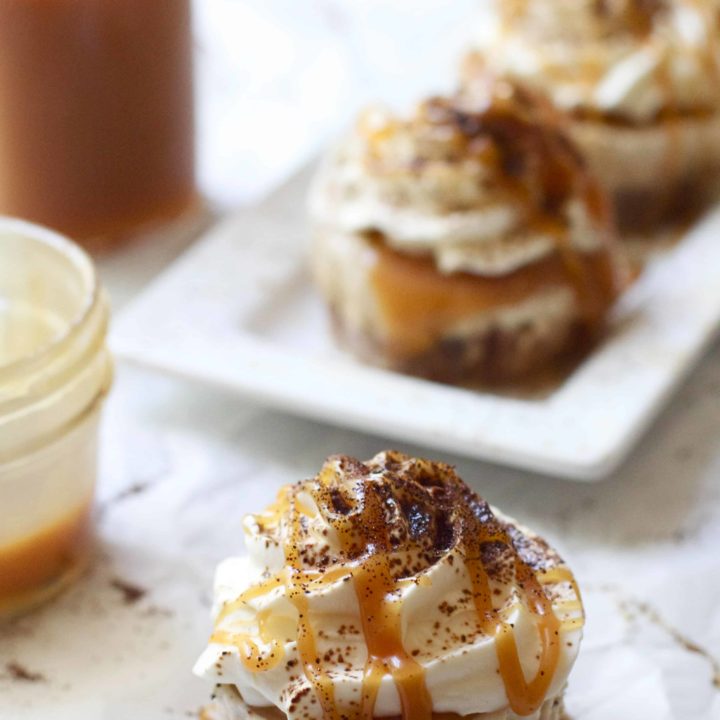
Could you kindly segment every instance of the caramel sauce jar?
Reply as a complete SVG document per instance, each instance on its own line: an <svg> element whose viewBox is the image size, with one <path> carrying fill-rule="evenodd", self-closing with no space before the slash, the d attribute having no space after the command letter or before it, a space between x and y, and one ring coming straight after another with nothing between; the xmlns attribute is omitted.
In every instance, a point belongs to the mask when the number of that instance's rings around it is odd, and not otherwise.
<svg viewBox="0 0 720 720"><path fill-rule="evenodd" d="M90 258L77 246L52 231L21 221L0 218L0 620L24 611L53 596L85 567L91 552L91 512L96 476L97 439L101 408L112 381L112 363L105 341L109 315L108 304Z"/></svg>
<svg viewBox="0 0 720 720"><path fill-rule="evenodd" d="M0 214L12 215L50 226L92 247L101 247L176 217L196 206L192 66L192 36L190 0L0 0Z"/></svg>

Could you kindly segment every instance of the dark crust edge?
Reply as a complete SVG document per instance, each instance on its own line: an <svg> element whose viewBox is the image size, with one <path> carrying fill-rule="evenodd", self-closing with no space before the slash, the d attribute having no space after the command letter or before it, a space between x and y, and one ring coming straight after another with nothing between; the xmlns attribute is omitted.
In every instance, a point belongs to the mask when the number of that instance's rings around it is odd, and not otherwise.
<svg viewBox="0 0 720 720"><path fill-rule="evenodd" d="M201 710L199 720L286 720L285 714L276 708L255 708L247 706L234 685L217 685L213 694L213 702ZM497 712L475 714L463 717L455 714L441 713L433 713L433 720L502 720L515 720L514 712L505 717L502 710ZM539 720L559 720L564 717L563 690L558 696L546 700L540 711ZM377 720L402 720L401 718L385 717Z"/></svg>
<svg viewBox="0 0 720 720"><path fill-rule="evenodd" d="M493 326L466 337L441 339L428 350L412 357L403 357L394 352L390 344L367 333L348 328L338 308L331 308L331 319L333 330L339 345L363 361L372 365L442 383L458 385L500 386L523 381L555 364L560 368L572 367L595 347L602 336L604 328L593 330L577 318L560 326L552 333L528 340L526 336L533 333L532 327L509 331Z"/></svg>

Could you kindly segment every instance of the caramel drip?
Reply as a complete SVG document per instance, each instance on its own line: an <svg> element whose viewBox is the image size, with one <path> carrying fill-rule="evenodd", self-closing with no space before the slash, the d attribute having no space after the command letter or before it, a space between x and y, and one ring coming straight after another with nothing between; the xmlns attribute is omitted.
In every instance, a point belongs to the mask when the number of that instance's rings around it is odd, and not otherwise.
<svg viewBox="0 0 720 720"><path fill-rule="evenodd" d="M534 713L543 703L556 671L560 655L560 633L562 626L553 606L534 570L522 559L507 531L497 521L479 522L477 511L473 514L469 506L463 509L462 534L459 545L465 554L465 564L470 577L479 626L484 633L494 636L499 668L511 708L517 715L524 716ZM513 625L502 618L493 605L489 574L482 560L483 548L498 545L512 552L515 581L527 610L535 616L540 643L539 665L535 676L527 681L520 660ZM482 514L490 515L487 505Z"/></svg>
<svg viewBox="0 0 720 720"><path fill-rule="evenodd" d="M469 574L479 631L495 639L499 669L512 710L521 717L532 714L542 705L555 675L560 655L560 631L582 626L582 604L573 574L566 567L534 568L516 546L509 525L498 520L491 511L447 466L409 459L397 453L386 453L365 465L348 458L331 458L316 479L288 487L266 519L282 507L288 532L284 549L288 568L246 592L223 608L218 623L249 601L282 586L297 611L297 647L304 674L313 689L326 720L372 720L382 680L390 675L398 691L404 720L432 720L433 701L426 686L424 668L406 651L402 639L402 591L422 575L408 568L398 570L398 547L413 547L432 564L456 548ZM351 576L360 609L362 628L368 652L359 700L342 705L336 702L333 681L323 666L311 621L308 594L314 590ZM298 499L300 494L312 496L319 514L336 532L342 552L328 571L304 568L302 551L308 531L309 509ZM267 630L268 610L260 611L257 620L260 638L267 649L261 649L247 634L216 631L214 641L238 644L249 668L262 672L276 667L283 650ZM509 615L521 605L534 617L540 645L537 671L531 679L526 679ZM519 597L510 607L494 607L492 555L508 559ZM562 622L543 586L569 582L578 598L557 601L557 610L579 610L579 616ZM404 535L393 512L410 523L409 516L425 518L421 532L409 527Z"/></svg>
<svg viewBox="0 0 720 720"><path fill-rule="evenodd" d="M568 567L558 566L545 571L538 575L538 581L544 586L564 583L568 583L571 587L573 594L573 599L557 600L554 604L556 610L568 613L574 611L579 613L577 616L563 621L562 626L564 631L581 628L584 624L585 618L581 592L576 579Z"/></svg>
<svg viewBox="0 0 720 720"><path fill-rule="evenodd" d="M607 253L612 255L615 232L609 202L581 156L568 139L565 121L545 98L538 96L523 86L499 82L488 76L481 63L474 66L471 58L467 64L467 72L472 76L464 95L449 105L440 100L429 103L425 111L439 126L452 128L463 138L468 151L482 138L489 139L499 152L495 177L502 195L525 216L529 231L552 238L565 269L566 280L573 288L583 320L593 330L602 322L609 304L623 284L612 257L608 267L598 275L573 244L570 234L570 221L566 214L569 203L575 199L582 203Z"/></svg>
<svg viewBox="0 0 720 720"><path fill-rule="evenodd" d="M217 630L211 635L210 642L236 646L240 652L240 660L248 670L258 672L268 671L277 666L284 657L284 648L280 642L269 636L266 626L270 611L266 609L259 612L257 616L258 633L265 647L263 648L255 641L252 629L244 632L236 632L224 630ZM246 607L250 601L265 596L276 588L283 587L289 597L293 581L303 587L303 599L306 590L311 591L325 586L350 575L346 568L334 568L325 573L306 571L291 573L293 580L289 580L287 570L282 571L245 591L232 602L225 603L216 620L217 626L231 615ZM303 611L294 600L299 613ZM240 625L247 624L239 621Z"/></svg>
<svg viewBox="0 0 720 720"><path fill-rule="evenodd" d="M286 487L281 489L275 502L263 513L254 517L260 528L266 524L277 524L284 513L290 517L290 530L284 549L287 566L284 570L242 593L235 601L225 604L216 621L217 626L229 616L244 607L252 600L266 595L277 587L283 587L285 595L295 607L298 615L297 647L305 676L313 687L326 717L335 720L340 719L334 700L334 686L322 666L310 620L309 604L305 593L329 584L348 575L348 568L335 568L326 573L303 570L299 552L302 536L302 518L310 516L313 512L299 500L292 487ZM211 637L211 642L230 644L239 648L241 662L250 671L265 672L277 666L284 657L284 650L280 642L266 636L265 623L267 616L263 612L258 614L258 631L267 649L261 649L249 632L230 632L217 629Z"/></svg>
<svg viewBox="0 0 720 720"><path fill-rule="evenodd" d="M211 638L211 642L236 646L240 652L240 660L247 669L256 672L266 672L277 667L284 657L284 651L279 641L271 638L264 648L247 633L236 633L220 630L214 632ZM260 624L261 639L264 634L263 625Z"/></svg>
<svg viewBox="0 0 720 720"><path fill-rule="evenodd" d="M621 280L617 273L611 250L607 247L602 252L586 253L578 252L573 246L568 227L565 224L542 217L536 217L530 224L536 231L553 239L557 253L563 266L565 283L572 289L576 299L580 316L587 327L592 330L600 326L613 299L617 288L621 286ZM602 242L607 246L613 241L609 220L599 225L600 231L607 233ZM603 202L602 195L597 195L588 200L588 206L596 207ZM590 195L593 189L589 188L585 191ZM603 203L601 212L607 212Z"/></svg>
<svg viewBox="0 0 720 720"><path fill-rule="evenodd" d="M560 648L560 622L555 613L551 602L538 583L533 573L519 560L515 572L522 580L517 580L522 588L528 608L537 618L537 626L541 643L539 666L535 676L528 682L525 677L521 664L512 625L504 621L496 638L496 647L501 674L503 678L511 707L519 715L528 715L536 711L542 704L552 681L559 660Z"/></svg>
<svg viewBox="0 0 720 720"><path fill-rule="evenodd" d="M432 716L432 701L425 684L424 669L404 649L401 638L401 600L393 596L396 584L390 573L387 557L375 557L360 566L354 576L355 587L362 614L362 627L368 650L368 657L363 680L361 717L365 720L372 720L377 696L383 676L391 675L397 688L401 702L403 717L415 720L429 720Z"/></svg>
<svg viewBox="0 0 720 720"><path fill-rule="evenodd" d="M265 647L261 647L255 640L251 631L245 632L235 632L216 629L210 638L210 642L233 645L239 649L239 657L244 666L250 671L263 672L273 669L280 663L284 656L284 650L281 643L273 638L269 638L265 630L267 615L262 612L258 614L258 633ZM216 620L218 625L230 615L245 607L247 603L256 598L265 596L274 589L285 586L284 572L276 575L251 588L243 593L234 601L224 605Z"/></svg>
<svg viewBox="0 0 720 720"><path fill-rule="evenodd" d="M569 583L576 598L582 603L582 598L579 586L575 577L568 567L561 566L557 566L546 570L538 574L538 579L541 584L546 585L564 583Z"/></svg>
<svg viewBox="0 0 720 720"><path fill-rule="evenodd" d="M554 676L560 653L559 635L561 624L554 611L552 603L545 593L533 570L517 554L510 538L504 530L483 528L481 533L474 532L463 540L466 557L465 562L472 584L474 601L480 628L487 635L494 636L499 667L511 708L516 714L523 716L532 714L542 705ZM538 669L535 675L528 683L522 667L512 624L502 619L494 607L488 574L481 560L483 546L490 543L498 543L508 548L513 548L515 577L526 607L535 616L541 644Z"/></svg>
<svg viewBox="0 0 720 720"><path fill-rule="evenodd" d="M286 572L284 570L279 573L267 579L243 592L236 600L224 604L216 620L219 623L226 619L228 616L242 608L252 600L266 595L273 590L277 588L285 585L285 577Z"/></svg>
<svg viewBox="0 0 720 720"><path fill-rule="evenodd" d="M285 569L280 572L266 579L245 591L235 600L229 603L225 603L216 621L220 622L256 598L263 597L273 590L279 587L287 587L288 583L287 576L289 572ZM351 572L347 569L338 567L331 569L326 572L308 571L303 571L296 573L297 577L307 589L312 590L321 588L348 576Z"/></svg>
<svg viewBox="0 0 720 720"><path fill-rule="evenodd" d="M329 720L341 720L340 709L335 702L334 684L323 667L310 618L309 603L306 594L300 549L302 540L302 520L304 508L299 501L297 487L288 489L289 499L290 530L285 547L285 557L289 570L287 593L288 598L294 605L298 614L297 639L297 648L305 676L312 685L325 717Z"/></svg>
<svg viewBox="0 0 720 720"><path fill-rule="evenodd" d="M409 655L403 646L401 628L402 603L398 583L391 573L390 562L391 545L388 526L382 522L383 511L377 494L368 494L362 512L365 517L356 527L342 526L339 533L344 552L350 553L357 542L374 551L354 568L353 577L357 599L360 607L363 632L367 646L368 654L363 678L362 701L359 718L372 720L377 697L383 677L389 675L393 678L400 698L403 717L415 720L431 720L433 710L431 697L426 687L424 668ZM361 538L357 537L357 528L361 529ZM322 503L322 496L315 499Z"/></svg>
<svg viewBox="0 0 720 720"><path fill-rule="evenodd" d="M548 132L545 138L544 152L546 156L553 158L552 162L544 162L545 170L542 176L542 182L546 198L544 205L535 205L535 210L529 221L529 226L540 233L553 238L579 305L581 317L589 328L594 329L602 323L614 292L623 285L611 256L615 235L610 205L605 195L584 164L567 145L560 132ZM593 268L584 255L573 246L568 218L563 217L557 218L554 211L571 197L577 197L584 205L607 253L606 258L609 262L603 267Z"/></svg>

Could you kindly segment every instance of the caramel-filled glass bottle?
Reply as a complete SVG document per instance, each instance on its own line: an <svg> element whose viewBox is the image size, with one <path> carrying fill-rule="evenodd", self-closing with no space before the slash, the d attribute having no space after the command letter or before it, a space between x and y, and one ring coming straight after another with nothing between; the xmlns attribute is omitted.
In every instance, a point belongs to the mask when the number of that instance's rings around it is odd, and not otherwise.
<svg viewBox="0 0 720 720"><path fill-rule="evenodd" d="M106 243L180 215L195 204L191 0L0 0L0 214L14 215L53 227L81 241Z"/></svg>

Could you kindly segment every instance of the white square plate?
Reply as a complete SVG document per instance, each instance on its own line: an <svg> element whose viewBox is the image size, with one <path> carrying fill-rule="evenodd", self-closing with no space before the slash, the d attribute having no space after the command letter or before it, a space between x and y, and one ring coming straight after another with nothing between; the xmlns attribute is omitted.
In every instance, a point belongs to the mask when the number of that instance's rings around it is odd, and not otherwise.
<svg viewBox="0 0 720 720"><path fill-rule="evenodd" d="M508 396L446 386L361 365L334 347L323 307L310 282L304 258L307 245L304 200L310 169L306 169L257 207L242 210L219 224L156 281L117 319L111 344L118 355L151 367L212 383L296 414L491 461L579 480L604 478L618 466L709 343L720 321L720 207L696 225L678 246L654 262L618 306L609 338L559 386L543 397Z"/></svg>

